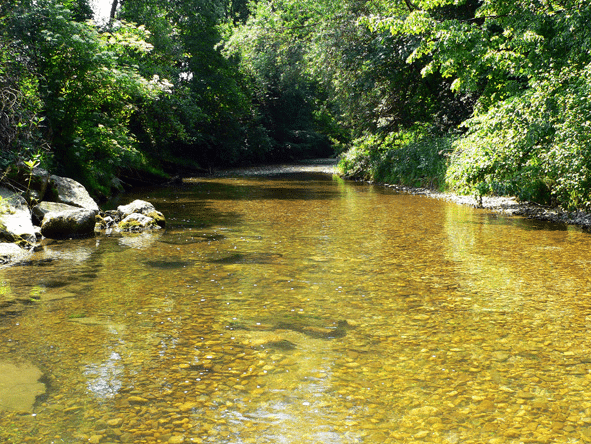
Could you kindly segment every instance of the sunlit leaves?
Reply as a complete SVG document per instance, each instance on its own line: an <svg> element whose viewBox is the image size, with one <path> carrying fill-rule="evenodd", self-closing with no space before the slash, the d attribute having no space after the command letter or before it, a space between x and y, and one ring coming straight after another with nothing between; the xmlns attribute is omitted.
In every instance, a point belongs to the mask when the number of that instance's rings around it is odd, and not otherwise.
<svg viewBox="0 0 591 444"><path fill-rule="evenodd" d="M121 52L126 49L139 53L147 54L152 51L153 45L147 42L150 32L143 26L136 26L130 23L123 21L119 21L114 24L114 28L112 32L105 32L101 34L101 39L103 43L116 52Z"/></svg>
<svg viewBox="0 0 591 444"><path fill-rule="evenodd" d="M588 150L591 140L588 116L591 115L591 105L588 99L591 94L591 83L590 66L581 71L566 70L539 81L521 95L496 104L487 113L473 119L467 123L470 129L466 137L457 142L447 178L449 184L458 191L469 191L475 188L485 193L514 194L524 199L549 203L554 202L568 208L587 208L591 206L591 154Z"/></svg>

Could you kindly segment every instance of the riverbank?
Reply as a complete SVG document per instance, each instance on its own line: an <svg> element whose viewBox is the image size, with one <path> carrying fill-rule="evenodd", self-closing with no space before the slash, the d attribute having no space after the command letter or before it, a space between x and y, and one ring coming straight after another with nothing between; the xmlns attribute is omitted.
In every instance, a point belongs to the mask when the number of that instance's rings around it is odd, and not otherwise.
<svg viewBox="0 0 591 444"><path fill-rule="evenodd" d="M467 205L504 214L511 216L517 216L556 223L578 226L586 230L591 230L591 214L583 211L567 212L557 207L545 206L530 202L524 202L518 201L515 197L485 196L479 199L473 196L465 196L449 193L440 192L422 188L416 188L387 184L380 184L386 187L394 189L398 191L418 195L424 195L428 197L449 201L462 205Z"/></svg>
<svg viewBox="0 0 591 444"><path fill-rule="evenodd" d="M556 207L545 206L530 202L521 202L514 197L486 196L479 199L473 196L464 196L451 193L439 192L434 190L367 181L363 181L369 184L373 184L387 187L402 193L406 193L444 200L462 205L466 205L508 215L568 225L578 226L586 230L591 230L591 214L583 211L568 212ZM314 159L294 164L268 165L227 170L215 172L214 176L224 177L233 175L242 176L252 176L275 175L294 173L319 173L340 175L337 165L338 161L334 159Z"/></svg>
<svg viewBox="0 0 591 444"><path fill-rule="evenodd" d="M0 184L0 265L25 261L36 251L42 250L47 240L59 240L76 238L91 237L98 232L107 234L130 231L134 232L164 228L166 218L148 202L137 200L126 205L120 205L117 210L101 211L97 203L83 185L70 178L53 175L41 168L25 168L17 165L15 170L6 172L4 178Z"/></svg>

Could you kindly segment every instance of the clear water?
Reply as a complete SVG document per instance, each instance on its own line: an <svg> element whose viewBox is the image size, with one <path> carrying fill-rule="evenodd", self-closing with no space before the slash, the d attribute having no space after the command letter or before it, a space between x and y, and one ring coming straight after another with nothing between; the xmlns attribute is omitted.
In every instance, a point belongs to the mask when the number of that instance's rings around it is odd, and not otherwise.
<svg viewBox="0 0 591 444"><path fill-rule="evenodd" d="M71 443L367 443L430 442L434 443L591 442L591 336L590 235L579 230L499 215L428 198L395 193L389 189L348 182L323 174L289 174L277 176L228 177L192 180L177 188L146 190L120 197L122 204L139 197L150 201L168 217L168 229L155 233L52 242L30 263L0 270L0 287L5 312L0 321L0 364L39 368L46 391L31 408L6 408L0 417L0 442Z"/></svg>

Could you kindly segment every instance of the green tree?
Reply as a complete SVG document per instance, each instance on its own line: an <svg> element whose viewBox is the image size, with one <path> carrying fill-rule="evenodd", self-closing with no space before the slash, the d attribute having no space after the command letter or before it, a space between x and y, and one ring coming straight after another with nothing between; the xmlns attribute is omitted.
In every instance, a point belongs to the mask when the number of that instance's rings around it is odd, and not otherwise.
<svg viewBox="0 0 591 444"><path fill-rule="evenodd" d="M0 169L5 169L10 165L29 158L47 148L41 134L42 117L41 112L43 104L39 92L39 84L32 66L19 47L18 42L8 40L8 36L0 36Z"/></svg>
<svg viewBox="0 0 591 444"><path fill-rule="evenodd" d="M149 79L142 77L133 63L138 54L148 54L152 47L144 41L147 36L145 29L121 22L110 32L101 33L91 22L80 22L68 6L76 6L77 2L60 2L49 0L43 0L16 8L10 20L13 35L20 37L36 67L36 72L39 79L39 93L44 105L43 113L46 120L45 139L52 148L50 162L57 171L82 181L94 191L109 194L113 181L123 167L148 168L129 129L129 124L139 102L152 100L169 91L170 85L156 76Z"/></svg>
<svg viewBox="0 0 591 444"><path fill-rule="evenodd" d="M591 15L591 4L580 0L521 0L509 2L505 0L463 1L441 0L402 1L385 13L368 21L375 31L390 30L393 35L414 36L417 42L407 61L422 63L423 76L437 72L450 79L452 91L476 93L478 97L474 117L465 122L466 136L456 141L448 175L448 186L463 192L514 194L524 199L557 203L567 207L589 207L591 203L589 167L586 121L589 115L586 97L589 86L591 31L588 25Z"/></svg>
<svg viewBox="0 0 591 444"><path fill-rule="evenodd" d="M330 2L260 1L253 5L254 9L246 22L233 30L226 44L226 55L239 59L241 69L250 81L253 101L257 118L264 125L259 140L271 143L267 149L274 158L296 158L305 156L324 155L332 153L328 136L340 137L342 132L336 125L334 110L329 101L327 89L310 69L310 57L313 37L318 30L324 13L329 13Z"/></svg>
<svg viewBox="0 0 591 444"><path fill-rule="evenodd" d="M167 72L175 85L175 93L168 100L160 101L145 109L141 120L136 127L140 138L144 142L151 140L152 151L164 149L169 157L175 159L190 159L204 166L233 164L249 156L245 141L251 114L248 91L234 63L223 56L219 45L221 41L220 25L227 20L238 20L241 15L235 8L241 9L240 2L181 0L174 2L155 0L143 2L124 2L119 17L145 25L151 33L149 40L155 47L150 60L139 62L140 70L147 72Z"/></svg>
<svg viewBox="0 0 591 444"><path fill-rule="evenodd" d="M439 131L445 131L468 117L470 112L469 100L465 95L455 96L449 93L449 83L437 73L421 76L421 64L407 62L416 45L416 37L404 35L394 35L384 30L371 31L363 24L380 11L373 2L347 1L338 3L338 8L329 19L322 22L313 36L309 59L309 67L330 92L330 101L340 109L340 121L349 128L353 136L358 137L368 134L381 134L385 136L393 132L403 131L418 125L429 124Z"/></svg>
<svg viewBox="0 0 591 444"><path fill-rule="evenodd" d="M26 161L47 148L47 144L42 140L41 128L43 119L41 113L43 106L39 91L39 84L35 67L22 42L9 32L8 17L14 7L14 2L7 2L0 5L0 169L4 170L10 165L15 164L19 161Z"/></svg>

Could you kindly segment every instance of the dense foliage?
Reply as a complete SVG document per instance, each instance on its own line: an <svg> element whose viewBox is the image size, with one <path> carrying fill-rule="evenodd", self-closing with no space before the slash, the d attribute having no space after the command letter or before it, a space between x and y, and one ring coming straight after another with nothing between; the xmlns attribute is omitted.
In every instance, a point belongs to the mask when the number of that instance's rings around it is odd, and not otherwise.
<svg viewBox="0 0 591 444"><path fill-rule="evenodd" d="M101 32L90 22L82 20L73 10L81 12L74 1L58 3L51 0L41 0L34 3L14 2L12 14L3 18L3 38L9 43L4 50L12 51L13 57L4 65L8 70L20 64L21 72L14 75L11 86L6 85L2 91L12 90L23 99L14 104L7 115L22 131L2 141L1 162L4 167L28 157L40 159L54 170L83 181L95 191L108 194L120 169L133 167L151 169L137 146L137 142L128 125L139 103L157 100L159 96L170 92L168 83L155 77L149 79L140 75L134 65L136 59L149 52L151 48L145 41L146 30L130 23L121 22L109 32ZM30 116L30 123L25 126L17 119ZM1 79L7 83L12 81L9 75Z"/></svg>
<svg viewBox="0 0 591 444"><path fill-rule="evenodd" d="M176 0L114 1L111 19L97 26L86 0L8 0L0 5L0 166L3 170L18 160L33 161L81 180L96 193L109 194L119 178L126 181L248 162L276 161L341 153L344 174L376 180L451 189L461 193L517 195L521 198L573 208L591 208L590 100L591 88L591 5L581 0Z"/></svg>
<svg viewBox="0 0 591 444"><path fill-rule="evenodd" d="M406 11L392 10L390 14L372 18L367 21L377 30L389 29L394 35L417 35L418 41L408 62L421 61L423 74L438 72L444 77L452 79L451 87L454 92L476 94L478 98L472 117L463 123L464 135L455 141L446 178L448 186L461 192L510 194L544 203L556 203L568 208L589 208L591 204L590 148L588 143L590 111L589 105L591 48L591 4L582 0L520 0L516 1L496 0L424 0L415 2L405 1Z"/></svg>

